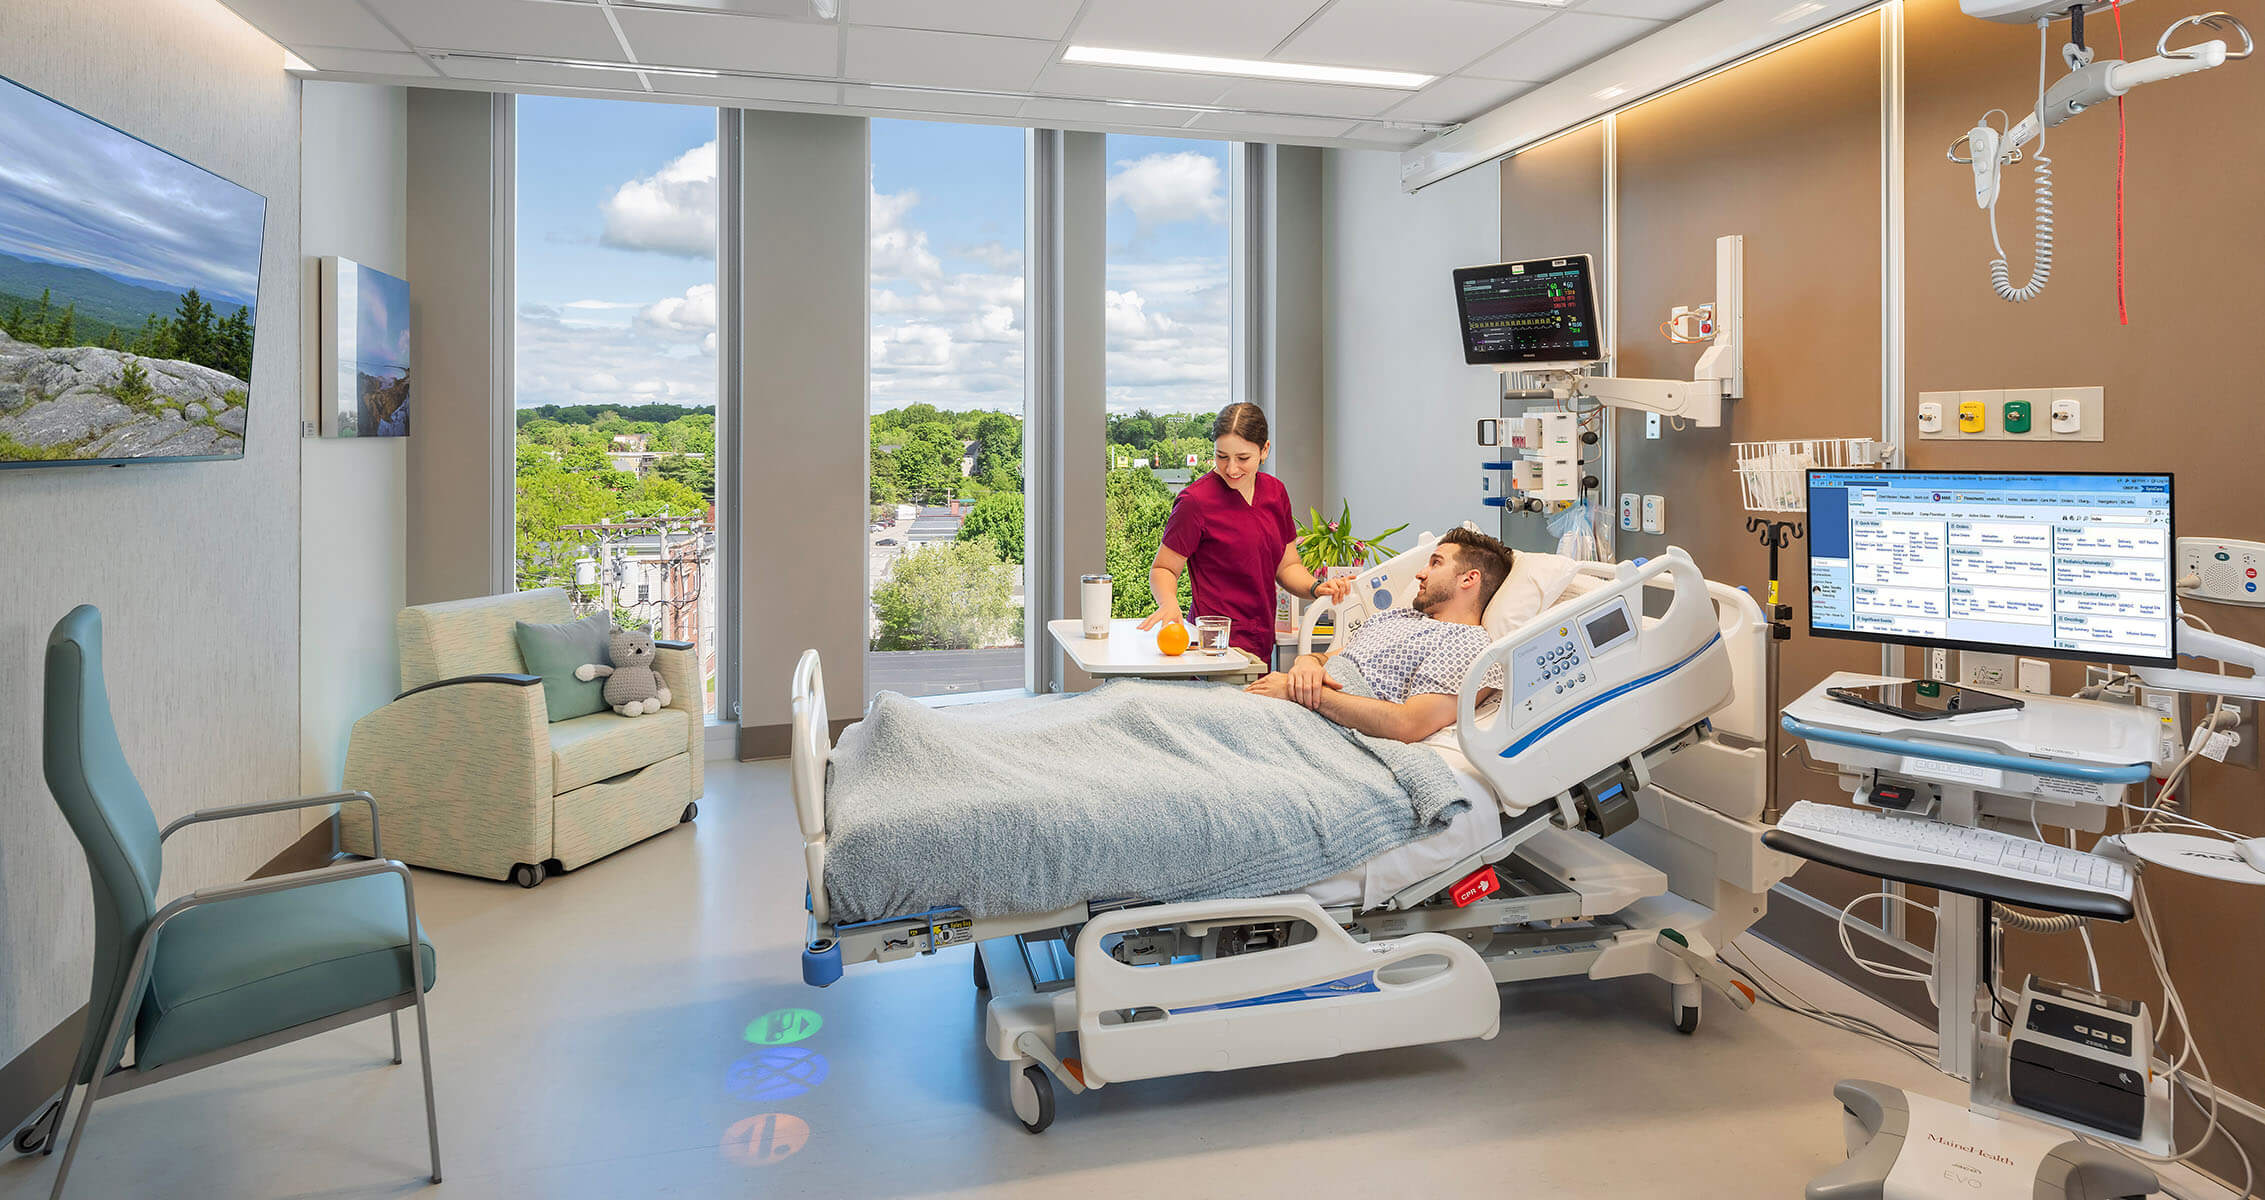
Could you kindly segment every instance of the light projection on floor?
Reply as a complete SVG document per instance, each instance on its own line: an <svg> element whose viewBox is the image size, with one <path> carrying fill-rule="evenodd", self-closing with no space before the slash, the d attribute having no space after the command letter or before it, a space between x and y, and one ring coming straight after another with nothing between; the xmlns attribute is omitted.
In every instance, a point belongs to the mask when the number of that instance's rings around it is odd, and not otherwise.
<svg viewBox="0 0 2265 1200"><path fill-rule="evenodd" d="M829 1070L826 1058L816 1052L789 1046L767 1049L740 1059L731 1065L726 1087L738 1099L750 1102L772 1102L802 1095L823 1083Z"/></svg>
<svg viewBox="0 0 2265 1200"><path fill-rule="evenodd" d="M797 1154L808 1142L810 1131L806 1122L790 1114L765 1113L736 1122L725 1134L722 1148L727 1159L738 1165L756 1168L771 1165Z"/></svg>
<svg viewBox="0 0 2265 1200"><path fill-rule="evenodd" d="M758 1018L748 1026L745 1032L745 1041L756 1045L777 1046L800 1042L818 1032L824 1022L817 1012L802 1008L786 1008L772 1011Z"/></svg>

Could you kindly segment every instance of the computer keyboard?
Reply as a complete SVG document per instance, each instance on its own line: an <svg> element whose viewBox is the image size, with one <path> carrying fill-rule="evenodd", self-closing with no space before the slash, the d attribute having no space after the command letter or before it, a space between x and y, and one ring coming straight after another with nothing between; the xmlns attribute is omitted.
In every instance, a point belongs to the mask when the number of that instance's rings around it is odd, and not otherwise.
<svg viewBox="0 0 2265 1200"><path fill-rule="evenodd" d="M1998 831L1953 825L1928 819L1801 801L1789 807L1765 842L1787 851L1868 873L2016 903L2120 919L2129 916L2134 877L2124 865L2104 857Z"/></svg>

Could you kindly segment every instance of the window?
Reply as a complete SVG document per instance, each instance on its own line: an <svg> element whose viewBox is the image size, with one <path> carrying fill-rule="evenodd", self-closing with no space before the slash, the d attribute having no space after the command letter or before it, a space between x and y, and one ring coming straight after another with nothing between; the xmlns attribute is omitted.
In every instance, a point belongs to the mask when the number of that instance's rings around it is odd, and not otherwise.
<svg viewBox="0 0 2265 1200"><path fill-rule="evenodd" d="M1210 424L1231 394L1232 232L1229 158L1233 143L1109 134L1104 149L1108 164L1106 244L1106 564L1115 579L1114 614L1141 617L1155 609L1147 577L1176 493L1210 467ZM1182 575L1182 605L1187 604L1187 578Z"/></svg>
<svg viewBox="0 0 2265 1200"><path fill-rule="evenodd" d="M609 611L620 625L650 624L656 637L696 644L710 713L714 713L722 574L717 568L718 335L716 274L718 117L715 109L527 95L516 100L516 576L519 588L565 587L577 612Z"/></svg>
<svg viewBox="0 0 2265 1200"><path fill-rule="evenodd" d="M1026 132L1014 128L875 119L871 125L871 195L869 445L871 518L867 532L870 688L924 696L1026 687L1024 426L1026 416L1024 278Z"/></svg>

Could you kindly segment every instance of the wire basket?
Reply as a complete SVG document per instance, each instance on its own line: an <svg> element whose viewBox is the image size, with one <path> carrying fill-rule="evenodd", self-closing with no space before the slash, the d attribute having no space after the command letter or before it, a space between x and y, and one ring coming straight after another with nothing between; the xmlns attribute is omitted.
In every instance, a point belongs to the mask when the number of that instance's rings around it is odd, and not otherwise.
<svg viewBox="0 0 2265 1200"><path fill-rule="evenodd" d="M1746 511L1760 513L1797 513L1806 511L1806 471L1815 468L1856 468L1886 466L1891 450L1882 440L1860 438L1838 438L1732 443Z"/></svg>

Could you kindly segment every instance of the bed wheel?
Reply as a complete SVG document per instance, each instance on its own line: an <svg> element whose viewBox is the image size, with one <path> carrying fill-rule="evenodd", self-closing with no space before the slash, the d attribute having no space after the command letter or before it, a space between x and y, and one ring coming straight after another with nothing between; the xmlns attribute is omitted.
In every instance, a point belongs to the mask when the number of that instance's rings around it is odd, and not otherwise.
<svg viewBox="0 0 2265 1200"><path fill-rule="evenodd" d="M510 881L525 889L531 889L543 882L547 875L546 868L541 864L520 863L513 866L510 875Z"/></svg>
<svg viewBox="0 0 2265 1200"><path fill-rule="evenodd" d="M1010 1094L1015 1114L1029 1133L1043 1133L1051 1124L1055 1115L1055 1100L1052 1082L1042 1067L1031 1063L1010 1075Z"/></svg>
<svg viewBox="0 0 2265 1200"><path fill-rule="evenodd" d="M973 965L972 972L974 987L980 992L989 992L989 984L986 967L979 947L970 947L973 951Z"/></svg>
<svg viewBox="0 0 2265 1200"><path fill-rule="evenodd" d="M1700 1010L1697 1005L1678 1006L1675 1027L1679 1033L1687 1035L1693 1034L1699 1026L1700 1018Z"/></svg>

